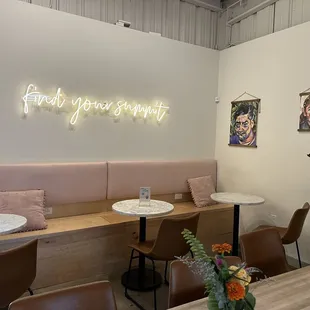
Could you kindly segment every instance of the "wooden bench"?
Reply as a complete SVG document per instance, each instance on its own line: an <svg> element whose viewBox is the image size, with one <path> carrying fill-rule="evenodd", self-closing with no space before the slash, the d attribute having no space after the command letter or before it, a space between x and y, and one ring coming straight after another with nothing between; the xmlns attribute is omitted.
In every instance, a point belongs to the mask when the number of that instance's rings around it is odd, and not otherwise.
<svg viewBox="0 0 310 310"><path fill-rule="evenodd" d="M47 230L19 233L10 235L0 236L0 251L17 246L35 238L39 239L38 250L37 276L33 285L35 291L40 292L87 282L115 278L120 279L120 275L128 268L129 252L128 243L138 239L139 225L138 218L120 215L112 212L112 204L116 201L131 198L137 198L140 186L150 186L152 191L152 199L163 200L174 204L176 210L167 217L185 216L197 212L201 213L198 228L198 237L209 252L213 243L232 242L233 206L222 205L200 208L194 206L187 182L187 179L210 175L216 185L217 175L217 165L214 159L174 161L113 162L0 165L0 191L15 191L31 189L43 189L45 193L46 207L51 208L53 214L47 215L48 226ZM163 217L158 217L147 220L147 239L155 238ZM161 263L156 264L161 269Z"/></svg>
<svg viewBox="0 0 310 310"><path fill-rule="evenodd" d="M35 238L39 239L37 271L37 276L32 288L37 292L43 292L58 288L94 281L120 277L121 273L126 270L129 258L129 251L128 244L134 239L138 239L139 225L138 218L120 215L112 211L106 211L97 213L61 218L48 219L48 226L46 230L26 232L0 236L0 251L17 246ZM232 205L218 205L202 208L196 208L192 202L174 203L175 211L164 217L177 217L189 215L196 212L201 212L197 235L209 252L213 243L232 242L233 209ZM163 217L147 219L147 238L155 238Z"/></svg>

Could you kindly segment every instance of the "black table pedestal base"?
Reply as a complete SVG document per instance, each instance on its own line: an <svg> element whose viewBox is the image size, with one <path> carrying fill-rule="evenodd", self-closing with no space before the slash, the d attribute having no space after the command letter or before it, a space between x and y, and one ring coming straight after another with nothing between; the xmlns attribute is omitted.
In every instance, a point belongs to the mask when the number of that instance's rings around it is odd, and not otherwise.
<svg viewBox="0 0 310 310"><path fill-rule="evenodd" d="M141 276L140 270L138 268L130 270L129 272L124 273L121 280L122 284L125 288L125 297L135 304L140 310L145 310L141 304L140 304L128 294L128 290L143 292L154 291L154 309L157 310L156 293L156 289L160 287L162 283L161 275L157 272L150 269L145 268Z"/></svg>
<svg viewBox="0 0 310 310"><path fill-rule="evenodd" d="M144 292L151 291L161 286L162 280L161 275L157 272L150 269L145 268L143 271L143 277L139 280L140 275L138 267L137 269L133 269L128 272L127 272L122 275L122 279L121 281L123 286L128 289L133 291ZM155 274L155 278L154 280L154 276Z"/></svg>
<svg viewBox="0 0 310 310"><path fill-rule="evenodd" d="M240 209L240 205L234 205L234 214L233 233L233 238L232 255L235 256L239 256L239 225Z"/></svg>

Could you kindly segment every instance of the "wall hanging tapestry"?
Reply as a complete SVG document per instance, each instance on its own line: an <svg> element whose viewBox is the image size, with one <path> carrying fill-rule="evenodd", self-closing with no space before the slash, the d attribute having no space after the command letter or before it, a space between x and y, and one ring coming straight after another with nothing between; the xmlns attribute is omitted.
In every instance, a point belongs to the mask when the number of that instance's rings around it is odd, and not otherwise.
<svg viewBox="0 0 310 310"><path fill-rule="evenodd" d="M232 146L253 147L257 147L257 126L258 116L260 104L260 99L245 92L240 96L231 102L231 109L230 132L230 138L229 145ZM247 97L251 97L251 99L239 100L246 95Z"/></svg>
<svg viewBox="0 0 310 310"><path fill-rule="evenodd" d="M310 131L310 88L305 91L299 94L300 98L300 107L299 126L298 131Z"/></svg>

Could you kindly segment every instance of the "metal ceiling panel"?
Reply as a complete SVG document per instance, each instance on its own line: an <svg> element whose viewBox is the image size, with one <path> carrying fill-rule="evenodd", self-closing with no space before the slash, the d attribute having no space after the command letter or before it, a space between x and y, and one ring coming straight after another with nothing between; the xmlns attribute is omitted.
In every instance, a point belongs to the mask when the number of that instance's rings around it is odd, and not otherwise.
<svg viewBox="0 0 310 310"><path fill-rule="evenodd" d="M146 32L155 32L172 39L181 41L206 47L215 48L217 39L216 37L217 33L218 13L197 6L180 0L31 0L22 0L31 3L36 4L58 10L114 24L119 20L125 20L131 22L131 28Z"/></svg>

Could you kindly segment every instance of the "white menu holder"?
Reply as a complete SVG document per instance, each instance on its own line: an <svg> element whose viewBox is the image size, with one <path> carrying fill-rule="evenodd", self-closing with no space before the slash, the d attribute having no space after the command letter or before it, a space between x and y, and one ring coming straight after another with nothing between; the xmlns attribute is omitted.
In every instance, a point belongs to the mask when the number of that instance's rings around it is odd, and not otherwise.
<svg viewBox="0 0 310 310"><path fill-rule="evenodd" d="M140 187L139 204L139 206L148 206L150 205L151 195L151 188L149 187Z"/></svg>

